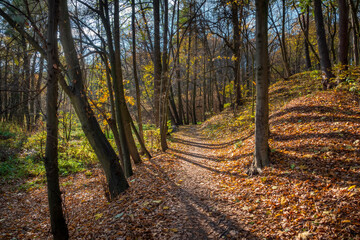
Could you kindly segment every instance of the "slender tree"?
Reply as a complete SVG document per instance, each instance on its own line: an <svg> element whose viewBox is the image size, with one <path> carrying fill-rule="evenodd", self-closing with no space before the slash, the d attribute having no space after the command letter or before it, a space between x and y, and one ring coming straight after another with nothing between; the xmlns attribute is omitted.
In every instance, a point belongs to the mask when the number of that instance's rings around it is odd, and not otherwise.
<svg viewBox="0 0 360 240"><path fill-rule="evenodd" d="M338 0L339 18L339 30L338 35L339 33L339 56L338 58L339 62L342 66L343 70L346 70L348 66L348 59L349 39L348 25L349 21L349 7L347 1L348 0ZM346 77L338 77L339 81L343 81Z"/></svg>
<svg viewBox="0 0 360 240"><path fill-rule="evenodd" d="M261 173L261 169L269 165L269 148L268 144L269 132L269 98L268 94L269 80L269 68L268 45L268 29L267 25L268 13L268 0L256 0L255 4L256 8L256 51L255 55L256 69L256 105L255 128L255 150L253 163L249 171L249 174Z"/></svg>
<svg viewBox="0 0 360 240"><path fill-rule="evenodd" d="M321 7L322 1L320 0L314 0L314 11L316 28L318 47L319 52L321 69L323 73L323 81L322 79L323 88L326 89L333 87L331 80L334 76L330 69L332 69L330 59L329 52L326 40L326 37L324 23L322 9L322 5Z"/></svg>
<svg viewBox="0 0 360 240"><path fill-rule="evenodd" d="M48 199L51 223L51 231L55 240L68 239L69 235L67 226L62 208L62 201L59 183L58 154L58 127L57 108L58 88L59 66L58 48L57 39L57 31L59 16L59 0L48 0L48 26L47 33L48 37L47 44L47 69L48 73L47 94L47 120L46 124L47 128L45 159L44 158L46 172L47 184Z"/></svg>

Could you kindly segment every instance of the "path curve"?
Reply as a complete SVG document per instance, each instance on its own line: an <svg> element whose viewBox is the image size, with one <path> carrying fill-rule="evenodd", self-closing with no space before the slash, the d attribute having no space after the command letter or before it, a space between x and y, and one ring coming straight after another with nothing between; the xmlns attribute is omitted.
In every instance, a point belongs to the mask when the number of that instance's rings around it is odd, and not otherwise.
<svg viewBox="0 0 360 240"><path fill-rule="evenodd" d="M181 127L179 132L173 134L174 147L169 149L167 152L173 155L178 161L180 168L177 172L176 180L179 186L177 190L176 194L183 206L184 212L184 217L183 228L176 239L259 239L248 230L237 221L236 216L242 213L229 201L223 200L220 192L217 186L217 180L213 173L216 171L212 166L218 160L214 151L223 146L216 144L210 144L211 140L201 134L199 127L191 125Z"/></svg>

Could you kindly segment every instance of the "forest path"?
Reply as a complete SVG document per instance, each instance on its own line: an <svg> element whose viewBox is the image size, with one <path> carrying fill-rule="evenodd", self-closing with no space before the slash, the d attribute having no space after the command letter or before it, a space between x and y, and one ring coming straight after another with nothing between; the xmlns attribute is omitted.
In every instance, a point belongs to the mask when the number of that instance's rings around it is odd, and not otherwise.
<svg viewBox="0 0 360 240"><path fill-rule="evenodd" d="M227 146L227 143L219 144L212 144L210 139L200 133L199 126L183 126L178 133L173 134L173 147L166 151L177 158L180 167L177 171L177 175L176 180L179 187L176 194L183 206L184 223L180 234L182 239L256 239L256 236L252 235L249 231L245 230L241 223L237 222L237 216L241 213L227 197L222 195L217 186L220 180L216 176L220 172L214 168L214 164L219 161L216 155L216 151Z"/></svg>

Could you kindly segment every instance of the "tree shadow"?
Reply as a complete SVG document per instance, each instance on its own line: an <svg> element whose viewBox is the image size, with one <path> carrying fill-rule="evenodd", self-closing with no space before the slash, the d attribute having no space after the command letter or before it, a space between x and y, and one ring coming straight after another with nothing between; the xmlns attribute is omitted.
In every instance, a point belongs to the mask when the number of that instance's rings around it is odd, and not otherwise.
<svg viewBox="0 0 360 240"><path fill-rule="evenodd" d="M317 106L296 106L288 108L285 109L279 112L272 114L269 119L271 120L272 119L280 117L289 113L295 113L293 112L304 113L314 113L314 112L322 114L331 113L338 113L343 114L349 116L360 115L360 112L354 111L350 109L342 110L335 108L324 106L319 105ZM277 121L272 121L272 123L276 122Z"/></svg>
<svg viewBox="0 0 360 240"><path fill-rule="evenodd" d="M291 134L285 134L283 135L272 133L273 139L276 141L288 141L300 139L310 139L319 138L338 139L348 140L352 139L353 140L360 139L360 135L351 133L347 131L342 130L342 131L326 133L311 133L295 134L289 135Z"/></svg>
<svg viewBox="0 0 360 240"><path fill-rule="evenodd" d="M159 172L161 178L166 179L167 182L173 190L176 198L183 204L186 211L186 217L184 217L184 227L179 234L182 235L178 239L209 239L209 237L217 239L261 239L242 227L238 223L231 220L230 216L220 210L221 206L215 207L205 201L213 201L205 194L195 194L188 191L181 186L177 185L163 169L156 160L152 159L149 161L153 164L149 168L154 172ZM231 230L236 232L236 236L230 235ZM209 229L211 234L213 236L209 236ZM224 201L220 204L226 204ZM188 219L188 224L185 220Z"/></svg>
<svg viewBox="0 0 360 240"><path fill-rule="evenodd" d="M176 158L181 160L192 164L202 168L218 174L223 174L236 177L242 177L237 173L232 173L229 171L221 171L204 165L198 162L191 160L188 158L178 154L171 154Z"/></svg>
<svg viewBox="0 0 360 240"><path fill-rule="evenodd" d="M332 183L341 187L345 187L349 185L349 183L360 185L360 173L351 170L360 168L360 162L355 160L340 160L342 159L332 157L324 158L320 156L313 155L300 157L296 157L301 156L299 148L284 148L280 150L292 150L296 152L296 156L278 151L272 152L271 157L273 163L273 167L283 170L283 172L292 173L290 174L285 174L287 178L297 178L304 181L323 182L324 178ZM359 150L353 152L354 154L359 156ZM296 171L300 174L295 174Z"/></svg>
<svg viewBox="0 0 360 240"><path fill-rule="evenodd" d="M222 143L217 144L201 143L203 142L191 141L182 139L174 137L172 140L173 142L182 144L195 147L210 149L222 149L234 144L240 141L243 141L249 138L254 134L252 133L249 134L249 135L243 138L241 138L237 139ZM204 139L207 140L209 140L209 138Z"/></svg>
<svg viewBox="0 0 360 240"><path fill-rule="evenodd" d="M176 153L189 156L192 157L200 159L205 159L210 160L215 162L219 162L222 161L218 158L205 155L196 153L187 152L178 150L178 149L173 148L169 148L170 153Z"/></svg>

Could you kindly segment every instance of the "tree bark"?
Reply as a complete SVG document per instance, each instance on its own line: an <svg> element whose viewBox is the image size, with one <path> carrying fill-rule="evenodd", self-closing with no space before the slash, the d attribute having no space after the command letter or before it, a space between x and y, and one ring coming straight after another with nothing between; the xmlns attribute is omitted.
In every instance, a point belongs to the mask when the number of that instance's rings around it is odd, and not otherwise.
<svg viewBox="0 0 360 240"><path fill-rule="evenodd" d="M67 5L67 1L63 0L60 3L60 19L59 23L60 31L60 37L63 48L68 68L69 77L71 82L69 87L66 83L65 80L60 78L60 83L66 93L69 97L73 105L82 126L82 128L90 144L94 150L104 170L106 176L111 197L114 198L124 191L129 187L122 169L119 163L119 160L114 150L103 133L96 119L87 99L81 70L71 31L69 15Z"/></svg>
<svg viewBox="0 0 360 240"><path fill-rule="evenodd" d="M338 0L339 18L339 55L338 59L340 64L345 66L348 65L348 57L349 37L348 31L349 15L349 7L347 1L348 0Z"/></svg>
<svg viewBox="0 0 360 240"><path fill-rule="evenodd" d="M303 16L304 28L304 34L305 38L304 43L305 52L306 68L308 70L310 70L312 66L311 61L309 49L309 45L308 41L309 35L309 16L310 14L309 7L307 7L306 14L306 19L303 14L302 18Z"/></svg>
<svg viewBox="0 0 360 240"><path fill-rule="evenodd" d="M136 97L137 115L139 134L141 141L144 142L144 138L142 122L141 106L140 101L140 93L139 80L137 72L137 64L136 43L136 39L135 18L135 0L131 0L132 14L131 18L132 32L132 44L133 64L133 72L135 85L136 91Z"/></svg>
<svg viewBox="0 0 360 240"><path fill-rule="evenodd" d="M321 8L322 1L320 0L314 0L314 8L315 20L317 36L318 48L319 52L321 69L323 73L323 78L322 83L325 90L333 87L331 80L334 76L332 72L331 71L331 63L330 61L329 52L326 41L326 37L323 18L322 7Z"/></svg>
<svg viewBox="0 0 360 240"><path fill-rule="evenodd" d="M268 0L256 0L255 4L256 8L256 51L255 55L256 67L256 105L255 128L255 150L253 163L250 169L250 174L260 173L262 168L269 165L269 148L268 144L269 132L269 98L268 94L269 82L269 70L268 47L267 22L268 14Z"/></svg>
<svg viewBox="0 0 360 240"><path fill-rule="evenodd" d="M197 53L198 55L198 38L199 37L195 36L195 47L194 54L195 52L194 70L193 86L192 95L192 122L195 126L197 124L196 111L196 88L197 76L198 58Z"/></svg>
<svg viewBox="0 0 360 240"><path fill-rule="evenodd" d="M43 74L44 59L45 58L41 57L40 61L38 77L36 84L36 92L38 93L40 92L42 80ZM35 115L35 124L37 124L41 116L41 101L42 97L41 94L39 94L36 99L35 106L36 106Z"/></svg>
<svg viewBox="0 0 360 240"><path fill-rule="evenodd" d="M241 89L240 78L240 31L238 14L239 10L239 3L236 1L232 1L231 4L231 16L233 28L233 51L235 59L234 62L234 84L235 90L234 88L235 94L235 104L239 107L242 103Z"/></svg>
<svg viewBox="0 0 360 240"><path fill-rule="evenodd" d="M153 54L154 64L154 101L155 113L154 111L155 117L155 122L157 126L160 126L160 99L161 75L161 71L162 67L161 62L160 38L160 5L159 0L154 0L153 3L154 25L154 50Z"/></svg>
<svg viewBox="0 0 360 240"><path fill-rule="evenodd" d="M180 62L180 52L179 52L178 56L176 60L176 75L178 91L177 94L178 99L179 119L179 123L181 126L184 122L184 113L182 99L181 83ZM177 29L178 29L176 38L177 44L177 51L180 51L180 28L179 20L180 16L180 1L177 1Z"/></svg>
<svg viewBox="0 0 360 240"><path fill-rule="evenodd" d="M55 240L69 239L68 229L62 208L62 201L59 183L58 156L58 127L57 108L58 88L59 66L59 61L57 39L57 29L59 18L59 0L48 0L48 25L47 32L48 36L47 45L47 69L48 73L47 96L47 131L45 155L44 161L45 165L47 181L47 188L51 225L51 231Z"/></svg>
<svg viewBox="0 0 360 240"><path fill-rule="evenodd" d="M24 52L23 61L24 75L23 73L24 79L24 84L25 84L24 88L25 92L22 93L23 98L21 99L22 105L23 106L22 113L25 117L27 130L30 131L31 129L31 124L29 108L30 85L30 60L29 56L27 52L27 47L26 40L24 36L22 36L22 47Z"/></svg>
<svg viewBox="0 0 360 240"><path fill-rule="evenodd" d="M162 151L166 151L168 147L166 139L168 130L167 126L168 100L168 53L167 55L168 49L167 50L168 40L167 36L168 32L168 0L164 0L164 10L163 43L163 49L162 66L162 70L160 99L160 131L161 145Z"/></svg>

